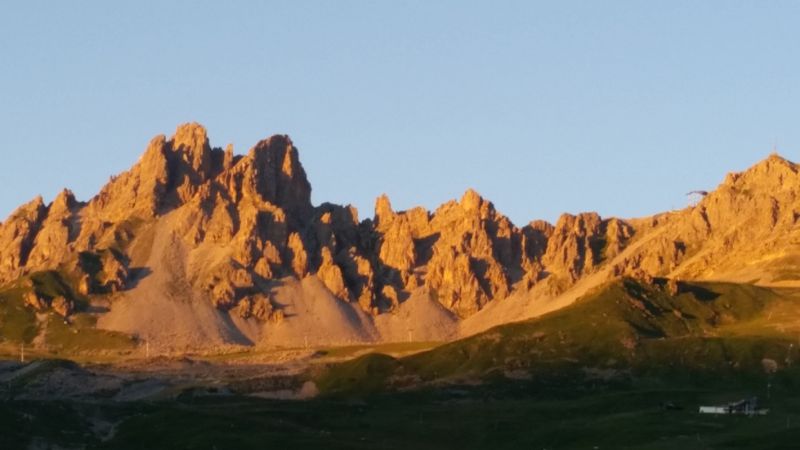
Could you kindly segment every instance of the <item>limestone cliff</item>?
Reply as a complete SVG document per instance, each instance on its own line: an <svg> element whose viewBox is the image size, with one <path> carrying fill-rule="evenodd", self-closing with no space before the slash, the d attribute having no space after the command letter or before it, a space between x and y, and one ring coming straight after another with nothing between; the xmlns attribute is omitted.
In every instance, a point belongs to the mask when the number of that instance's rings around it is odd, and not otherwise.
<svg viewBox="0 0 800 450"><path fill-rule="evenodd" d="M729 174L716 190L710 192L697 204L682 211L666 213L638 221L637 227L647 236L637 249L615 263L615 273L640 273L689 279L716 279L767 284L794 284L800 281L800 228L797 223L800 216L800 171L797 165L774 154L744 172Z"/></svg>
<svg viewBox="0 0 800 450"><path fill-rule="evenodd" d="M595 213L565 214L554 224L538 220L518 228L473 189L432 211L419 208L396 212L385 194L376 200L374 217L360 220L354 207L329 204L312 205L311 190L296 147L287 136L276 135L257 143L246 155L235 155L232 147L212 148L204 128L194 123L179 126L172 137L158 136L151 140L138 162L128 171L113 178L89 202L80 202L66 189L48 205L39 197L16 210L0 227L0 283L6 284L40 271L55 270L75 285L74 292L89 297L119 293L135 307L135 299L153 295L172 301L200 303L238 320L287 325L304 313L287 313L293 306L281 301L281 286L304 292L326 290L344 309L349 320L382 322L381 316L394 317L411 297L431 300L438 321L451 314L455 321L473 316L488 305L516 295L556 298L590 276L620 275L756 279L772 282L800 280L800 229L796 226L800 212L800 176L796 165L774 155L742 174L733 174L696 206L639 220L604 219ZM44 299L31 295L27 304L38 310L52 308L67 316L75 309L72 299Z"/></svg>

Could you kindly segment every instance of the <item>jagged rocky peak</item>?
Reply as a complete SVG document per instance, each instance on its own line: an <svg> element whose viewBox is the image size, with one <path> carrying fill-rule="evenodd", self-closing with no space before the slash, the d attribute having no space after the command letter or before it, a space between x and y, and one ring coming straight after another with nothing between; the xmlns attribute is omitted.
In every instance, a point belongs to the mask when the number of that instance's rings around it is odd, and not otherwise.
<svg viewBox="0 0 800 450"><path fill-rule="evenodd" d="M513 264L515 248L519 241L513 238L514 226L504 216L496 214L492 205L473 190L468 190L459 201L449 201L431 214L422 208L414 208L408 211L394 212L385 194L376 200L376 228L379 233L378 248L378 259L384 270L384 288L381 293L390 300L421 286L432 292L439 302L459 315L467 316L477 311L490 300L507 296L509 283L503 263ZM520 270L518 260L515 269Z"/></svg>
<svg viewBox="0 0 800 450"><path fill-rule="evenodd" d="M162 152L166 155L167 162L168 178L166 186L166 194L161 206L168 209L176 207L187 202L200 192L209 193L209 189L202 190L205 184L225 170L225 154L222 149L211 149L205 128L197 123L187 123L179 126L170 140L162 143L163 148Z"/></svg>
<svg viewBox="0 0 800 450"><path fill-rule="evenodd" d="M650 239L631 253L614 268L616 273L646 272L651 275L699 278L732 279L738 281L760 280L765 283L774 278L786 278L779 272L797 256L797 224L800 217L800 176L797 165L775 153L742 172L728 174L723 182L713 191L705 193L699 203L681 211L654 217Z"/></svg>
<svg viewBox="0 0 800 450"><path fill-rule="evenodd" d="M375 204L375 221L378 226L384 225L390 223L393 219L395 215L391 202L387 194L384 193L377 197Z"/></svg>
<svg viewBox="0 0 800 450"><path fill-rule="evenodd" d="M40 194L33 198L33 199L19 207L13 212L9 218L9 220L13 219L37 217L46 212L46 206L43 198Z"/></svg>
<svg viewBox="0 0 800 450"><path fill-rule="evenodd" d="M103 221L111 222L120 221L133 216L152 217L157 214L170 180L170 169L166 149L166 139L162 134L153 138L149 143L144 153L136 164L128 171L116 176L112 176L110 180L90 202L88 206L91 216Z"/></svg>
<svg viewBox="0 0 800 450"><path fill-rule="evenodd" d="M757 261L768 248L782 251L796 242L795 225L800 219L800 177L797 166L775 154L742 173L731 175L695 207L643 220L604 219L596 213L563 214L555 225L537 220L519 229L476 191L468 188L460 199L448 201L432 212L420 207L396 212L387 194L376 198L374 219L360 222L356 208L325 203L315 207L311 202L311 186L291 138L279 134L258 142L246 155L235 155L230 144L225 150L211 147L205 128L195 123L181 124L170 139L162 135L153 138L136 165L113 179L88 203L78 202L70 191L64 190L48 205L39 197L16 210L0 227L0 283L40 270L53 269L72 271L69 279L80 280L76 290L88 295L128 289L136 264L145 264L154 251L154 229L166 234L160 241L187 260L174 262L175 268L156 270L182 270L177 278L189 280L195 297L244 316L270 320L280 316L280 307L271 303L268 290L283 277L315 277L342 302L352 302L371 315L393 310L414 293L423 292L460 317L469 317L494 301L501 301L519 289L558 295L583 278L608 266L615 275L643 272L659 276L677 272L702 275L711 264L735 266L745 261ZM631 247L634 236L645 244Z"/></svg>
<svg viewBox="0 0 800 450"><path fill-rule="evenodd" d="M800 187L800 175L797 165L774 153L743 172L728 174L722 184L715 190L705 195L695 208L693 226L700 232L708 233L716 229L729 227L736 223L749 222L748 229L741 231L748 233L754 230L782 225L793 226L797 218L795 213L800 212L800 201L798 201L798 187Z"/></svg>
<svg viewBox="0 0 800 450"><path fill-rule="evenodd" d="M261 141L245 157L233 155L233 147L229 145L225 150L211 147L205 128L197 123L188 123L179 126L169 141L162 134L152 139L142 157L132 169L112 179L92 201L90 207L106 221L119 221L123 215L131 216L152 217L174 209L186 203L199 194L210 197L215 189L227 192L230 200L237 202L245 195L289 210L295 213L307 215L311 209L310 195L311 189L295 148L287 135L277 135Z"/></svg>
<svg viewBox="0 0 800 450"><path fill-rule="evenodd" d="M76 207L78 203L72 191L65 188L58 194L48 208L50 214L66 212L70 211Z"/></svg>
<svg viewBox="0 0 800 450"><path fill-rule="evenodd" d="M246 180L244 188L250 195L263 201L269 202L306 219L313 209L311 202L311 187L303 167L299 160L299 155L290 138L285 135L275 135L256 144L244 159L234 169L241 165L245 172Z"/></svg>
<svg viewBox="0 0 800 450"><path fill-rule="evenodd" d="M0 225L0 281L8 281L22 274L22 270L26 264L35 239L46 213L47 209L41 196L37 196L31 201L16 209L7 220Z"/></svg>
<svg viewBox="0 0 800 450"><path fill-rule="evenodd" d="M485 214L489 210L494 208L491 202L486 201L478 192L471 188L469 188L464 193L459 203L462 208L466 211L471 212L477 211L481 212L481 215Z"/></svg>
<svg viewBox="0 0 800 450"><path fill-rule="evenodd" d="M589 212L576 215L568 214L563 214L552 229L544 225L541 232L549 234L546 250L543 256L543 261L550 271L564 275L571 281L575 281L585 274L592 271L603 262L617 255L625 246L634 233L633 227L620 219L603 219L595 212Z"/></svg>
<svg viewBox="0 0 800 450"><path fill-rule="evenodd" d="M201 125L197 123L188 123L180 125L176 130L170 142L170 146L173 151L181 153L184 159L193 169L199 173L206 173L210 172L211 166L211 149L207 135L206 129Z"/></svg>
<svg viewBox="0 0 800 450"><path fill-rule="evenodd" d="M778 153L773 153L763 160L762 160L743 172L732 172L727 175L721 187L743 187L746 185L760 185L764 187L785 188L792 188L791 182L796 181L798 176L798 166L794 163L782 157Z"/></svg>
<svg viewBox="0 0 800 450"><path fill-rule="evenodd" d="M77 202L72 192L64 188L47 208L46 216L42 218L26 265L39 268L53 268L66 259L71 250L69 245L77 236L78 227L75 215L81 204Z"/></svg>

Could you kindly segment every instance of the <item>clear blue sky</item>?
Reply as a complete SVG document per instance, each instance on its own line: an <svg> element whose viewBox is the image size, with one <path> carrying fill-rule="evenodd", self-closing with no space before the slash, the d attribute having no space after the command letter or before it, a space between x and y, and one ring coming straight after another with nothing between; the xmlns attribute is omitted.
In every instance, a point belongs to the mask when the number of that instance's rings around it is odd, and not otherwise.
<svg viewBox="0 0 800 450"><path fill-rule="evenodd" d="M86 201L114 174L131 167L154 134L171 134L180 122L198 121L207 126L214 147L233 143L237 153L245 153L257 140L275 133L291 134L312 182L314 202L354 203L363 218L372 216L375 196L386 191L397 210L419 205L432 208L473 186L520 226L535 218L556 219L561 212L597 211L605 216L638 216L685 205L687 190L714 188L728 171L741 170L768 155L775 139L780 153L794 161L800 154L800 80L800 1L585 1L581 2L337 1L308 2L106 2L6 1L0 13L0 129L2 160L0 216L6 217L15 207L41 193L49 201L64 186Z"/></svg>

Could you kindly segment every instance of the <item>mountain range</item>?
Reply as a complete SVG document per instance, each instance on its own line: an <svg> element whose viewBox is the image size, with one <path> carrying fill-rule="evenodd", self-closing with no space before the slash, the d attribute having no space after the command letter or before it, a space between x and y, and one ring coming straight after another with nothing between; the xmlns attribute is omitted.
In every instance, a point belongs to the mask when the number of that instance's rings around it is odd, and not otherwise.
<svg viewBox="0 0 800 450"><path fill-rule="evenodd" d="M67 189L48 204L40 196L21 206L0 224L0 285L16 293L30 312L62 315L67 322L88 316L96 329L131 336L164 349L210 349L231 346L297 346L409 341L447 341L480 333L496 325L532 318L561 309L617 279L637 279L646 286L659 282L676 292L683 281L722 281L780 287L797 286L800 279L800 176L797 165L774 154L743 172L729 174L718 187L687 208L634 219L604 218L595 213L564 214L553 224L540 220L517 226L473 189L431 211L421 208L395 212L387 195L377 198L373 217L361 219L355 207L311 202L311 186L299 158L299 152L288 136L278 135L259 141L245 156L211 146L204 127L191 123L179 126L171 138L161 135L152 139L138 162L128 171L114 177L91 199L82 203Z"/></svg>

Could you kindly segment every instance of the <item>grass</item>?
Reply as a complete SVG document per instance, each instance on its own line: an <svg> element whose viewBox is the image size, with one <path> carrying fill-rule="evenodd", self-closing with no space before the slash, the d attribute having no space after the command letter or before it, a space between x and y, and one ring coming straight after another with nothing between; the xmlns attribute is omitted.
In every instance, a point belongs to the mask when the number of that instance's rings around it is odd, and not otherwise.
<svg viewBox="0 0 800 450"><path fill-rule="evenodd" d="M129 336L122 333L98 329L96 327L96 318L83 312L71 317L69 325L52 313L46 325L46 345L52 354L63 354L67 355L91 352L114 352L133 351L137 346L137 342Z"/></svg>
<svg viewBox="0 0 800 450"><path fill-rule="evenodd" d="M390 356L378 353L371 353L337 366L336 370L330 370L316 380L317 387L323 392L357 392L362 395L377 392L385 388L389 377L393 376L402 366L398 360Z"/></svg>
<svg viewBox="0 0 800 450"><path fill-rule="evenodd" d="M768 358L783 366L790 342L787 336L763 334L753 327L748 334L727 333L728 328L760 320L766 310L783 299L770 289L727 283L704 283L682 284L679 295L670 295L664 287L644 285L634 280L627 279L612 283L580 300L571 306L534 320L500 326L475 336L443 345L432 350L396 360L391 364L381 359L383 370L365 371L377 359L369 355L330 367L315 377L323 392L338 395L353 395L376 390L375 383L383 383L383 389L399 389L420 384L448 382L479 382L510 377L549 379L556 383L577 383L596 376L624 378L637 375L714 377L761 372L763 359Z"/></svg>
<svg viewBox="0 0 800 450"><path fill-rule="evenodd" d="M342 358L351 357L366 351L378 352L386 354L399 354L417 352L431 349L439 345L439 342L396 342L398 343L372 344L324 348L318 351L323 356L335 358Z"/></svg>
<svg viewBox="0 0 800 450"><path fill-rule="evenodd" d="M26 343L30 343L35 337L38 331L35 314L32 309L25 306L23 298L24 290L19 287L14 287L0 292L0 340L15 344Z"/></svg>
<svg viewBox="0 0 800 450"><path fill-rule="evenodd" d="M712 387L673 383L655 388L636 384L554 387L535 382L500 383L489 386L449 388L374 395L362 400L324 398L305 402L271 401L242 397L200 398L155 403L0 402L0 422L9 426L0 436L0 448L26 448L36 439L70 448L110 449L167 448L196 449L305 448L354 449L514 449L518 448L683 450L702 449L794 449L800 434L800 399L795 386L775 383L768 416L752 417L699 415L697 405L733 401L749 395L765 396L763 384L725 380ZM93 423L115 424L115 433L105 442L101 438L107 434L93 431ZM681 410L664 410L661 405L669 401Z"/></svg>
<svg viewBox="0 0 800 450"><path fill-rule="evenodd" d="M102 352L119 353L129 352L136 347L136 342L126 335L120 333L96 329L96 317L81 311L88 307L88 299L76 293L68 277L59 271L44 271L34 273L25 279L0 289L0 355L17 357L19 350L18 344L31 344L38 335L44 336L44 348L25 350L32 357L49 357L63 355L79 358L81 354ZM73 301L78 311L69 317L69 323L52 311L44 312L46 319L39 322L32 308L25 305L24 295L32 290L42 297L50 299L61 296Z"/></svg>
<svg viewBox="0 0 800 450"><path fill-rule="evenodd" d="M658 399L668 398L683 404L694 404L707 393L700 391L603 391L577 396L564 392L536 393L510 389L498 395L476 390L453 394L429 392L375 398L361 404L328 401L294 404L231 401L216 405L200 402L142 415L136 420L121 426L119 433L108 445L117 448L165 448L175 446L186 448L254 448L268 444L296 448L381 448L390 449L413 448L586 448L652 448L673 449L708 448L713 445L726 446L738 440L760 436L766 441L775 434L785 433L784 418L703 418L694 411L665 412L659 409ZM791 445L799 430L791 428L784 445ZM176 437L169 430L180 430Z"/></svg>

